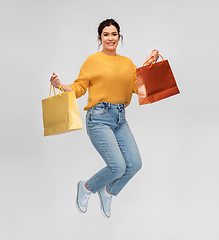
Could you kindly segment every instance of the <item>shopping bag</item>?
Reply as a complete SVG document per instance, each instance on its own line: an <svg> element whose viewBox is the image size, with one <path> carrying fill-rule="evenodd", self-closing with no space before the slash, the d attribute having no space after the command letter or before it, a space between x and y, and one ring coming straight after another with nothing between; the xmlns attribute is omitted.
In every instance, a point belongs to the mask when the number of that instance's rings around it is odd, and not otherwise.
<svg viewBox="0 0 219 240"><path fill-rule="evenodd" d="M164 61L163 57L160 55L158 55L162 58L162 62L154 63L154 59L153 57L147 60L143 65L143 67L138 68L137 67L136 72L138 91L139 105L147 104L156 102L169 97L177 94L180 93L180 92L177 86L173 73L169 64L168 60ZM151 64L149 66L145 66L146 63L151 60Z"/></svg>
<svg viewBox="0 0 219 240"><path fill-rule="evenodd" d="M42 102L43 118L44 132L44 136L61 134L64 133L76 130L81 129L83 128L77 102L74 91L68 92L66 92L60 93L60 88L62 87L59 87L59 94L57 95L55 94L55 90L53 86L54 95L55 96L51 97L51 93L52 85L50 85L50 89L49 98L43 99Z"/></svg>

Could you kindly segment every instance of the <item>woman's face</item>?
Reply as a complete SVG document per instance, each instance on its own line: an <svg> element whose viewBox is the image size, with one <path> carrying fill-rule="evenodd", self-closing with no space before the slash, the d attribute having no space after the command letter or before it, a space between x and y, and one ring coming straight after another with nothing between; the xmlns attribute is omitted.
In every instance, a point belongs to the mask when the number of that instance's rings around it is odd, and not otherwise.
<svg viewBox="0 0 219 240"><path fill-rule="evenodd" d="M102 52L109 55L116 55L116 49L118 45L119 39L119 37L118 32L116 27L112 25L108 26L106 26L103 30L101 35L101 39L100 39L102 43L103 48Z"/></svg>

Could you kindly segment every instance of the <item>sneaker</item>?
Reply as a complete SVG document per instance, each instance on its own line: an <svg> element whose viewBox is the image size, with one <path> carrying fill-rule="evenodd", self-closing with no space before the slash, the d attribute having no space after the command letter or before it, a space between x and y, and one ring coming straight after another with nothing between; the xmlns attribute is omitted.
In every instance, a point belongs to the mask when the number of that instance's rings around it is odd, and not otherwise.
<svg viewBox="0 0 219 240"><path fill-rule="evenodd" d="M101 207L102 212L105 217L110 218L111 214L111 210L112 194L111 197L108 193L107 195L106 192L105 188L102 189L98 191L98 195L100 199Z"/></svg>
<svg viewBox="0 0 219 240"><path fill-rule="evenodd" d="M85 185L85 181L80 181L77 186L77 194L76 205L79 211L79 212L84 213L87 211L87 206L89 198L91 194L91 192L90 192L86 189L84 185Z"/></svg>

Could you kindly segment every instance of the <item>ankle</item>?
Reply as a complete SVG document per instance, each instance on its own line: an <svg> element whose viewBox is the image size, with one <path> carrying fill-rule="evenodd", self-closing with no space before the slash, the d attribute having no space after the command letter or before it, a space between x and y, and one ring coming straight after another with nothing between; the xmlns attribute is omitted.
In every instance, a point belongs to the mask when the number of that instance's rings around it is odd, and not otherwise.
<svg viewBox="0 0 219 240"><path fill-rule="evenodd" d="M84 186L86 189L87 190L90 192L92 192L88 189L86 181L84 185Z"/></svg>
<svg viewBox="0 0 219 240"><path fill-rule="evenodd" d="M105 186L105 192L104 190L105 196L110 197L114 196L110 193L109 192Z"/></svg>

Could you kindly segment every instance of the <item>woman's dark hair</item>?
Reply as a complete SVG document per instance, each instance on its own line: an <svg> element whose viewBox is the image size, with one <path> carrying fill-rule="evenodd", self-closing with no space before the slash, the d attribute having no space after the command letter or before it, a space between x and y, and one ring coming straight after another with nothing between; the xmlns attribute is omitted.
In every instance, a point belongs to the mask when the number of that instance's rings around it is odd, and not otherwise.
<svg viewBox="0 0 219 240"><path fill-rule="evenodd" d="M98 38L101 42L101 36L102 32L105 27L110 26L112 25L116 27L119 37L120 40L120 37L123 41L123 37L120 33L120 27L118 23L113 19L107 19L103 21L99 24L98 31Z"/></svg>

